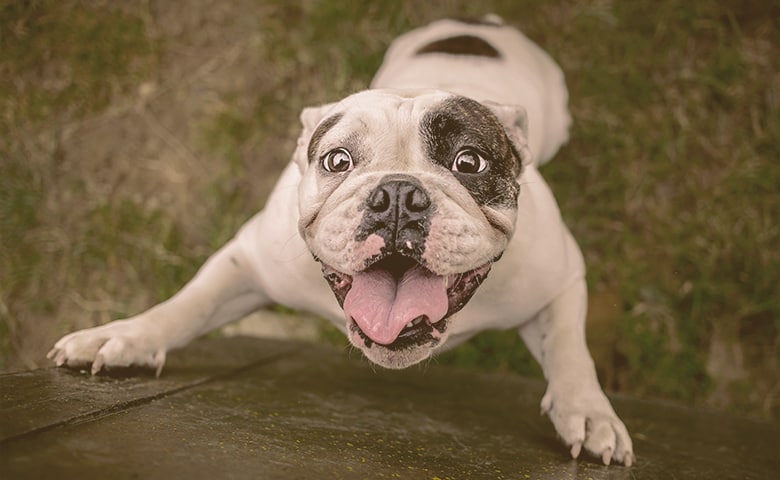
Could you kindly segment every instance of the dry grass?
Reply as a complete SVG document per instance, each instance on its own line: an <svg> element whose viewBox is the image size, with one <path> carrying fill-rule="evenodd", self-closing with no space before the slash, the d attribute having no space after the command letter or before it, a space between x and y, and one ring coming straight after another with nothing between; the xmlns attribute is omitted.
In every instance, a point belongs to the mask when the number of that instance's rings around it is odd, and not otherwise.
<svg viewBox="0 0 780 480"><path fill-rule="evenodd" d="M730 408L770 418L779 416L780 272L780 73L780 7L767 1L717 2L506 1L368 2L204 1L111 3L65 1L0 2L0 368L15 369L43 365L45 349L62 333L137 312L175 292L205 258L258 208L293 147L300 107L330 101L366 86L389 41L404 30L442 16L477 16L493 10L537 40L563 65L571 91L571 107L575 120L572 141L543 172L553 186L567 220L586 253L592 294L589 335L601 377L609 389ZM538 370L513 332L485 334L437 362L538 374Z"/></svg>

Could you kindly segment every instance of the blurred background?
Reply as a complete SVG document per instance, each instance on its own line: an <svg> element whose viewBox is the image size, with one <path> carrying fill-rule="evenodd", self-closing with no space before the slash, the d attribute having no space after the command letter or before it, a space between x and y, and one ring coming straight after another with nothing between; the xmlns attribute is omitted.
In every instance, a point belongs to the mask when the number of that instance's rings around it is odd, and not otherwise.
<svg viewBox="0 0 780 480"><path fill-rule="evenodd" d="M566 74L574 123L571 141L542 172L558 198L564 217L584 251L589 270L590 302L588 337L602 383L608 391L668 399L777 421L780 412L780 3L766 0L703 1L673 0L386 1L189 0L155 1L0 0L0 372L49 366L43 355L63 333L132 315L174 294L196 271L199 265L260 207L294 147L301 107L332 101L366 87L394 36L442 16L477 17L492 11L523 31L556 58ZM488 332L432 363L542 377L515 332ZM346 345L346 340L323 322L277 307L228 330Z"/></svg>

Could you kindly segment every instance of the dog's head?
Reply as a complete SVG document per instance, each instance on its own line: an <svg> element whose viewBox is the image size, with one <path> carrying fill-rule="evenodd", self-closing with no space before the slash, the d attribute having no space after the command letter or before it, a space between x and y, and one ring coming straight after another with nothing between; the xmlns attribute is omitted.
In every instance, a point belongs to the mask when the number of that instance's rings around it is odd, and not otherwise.
<svg viewBox="0 0 780 480"><path fill-rule="evenodd" d="M349 340L375 363L390 368L403 368L429 357L434 348L446 341L449 318L466 305L507 245L514 231L519 189L518 178L523 164L529 161L525 130L525 113L523 108L480 103L467 98L437 91L401 92L371 89L348 97L339 103L304 110L301 117L304 128L294 156L302 171L299 230L344 311Z"/></svg>

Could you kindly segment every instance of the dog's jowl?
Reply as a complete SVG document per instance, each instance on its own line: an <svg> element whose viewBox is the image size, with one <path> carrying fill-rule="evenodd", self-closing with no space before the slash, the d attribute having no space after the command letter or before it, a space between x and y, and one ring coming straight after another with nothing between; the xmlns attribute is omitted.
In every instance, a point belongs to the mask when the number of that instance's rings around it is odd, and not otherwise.
<svg viewBox="0 0 780 480"><path fill-rule="evenodd" d="M629 465L634 461L631 438L599 385L584 336L587 301L584 263L578 246L563 222L554 199L536 167L552 158L569 137L568 95L561 70L545 52L517 31L490 15L483 23L442 20L399 37L390 47L370 88L331 104L305 109L301 115L302 129L292 159L265 205L225 246L215 253L188 284L172 298L136 316L67 335L57 342L49 355L59 366L79 367L90 364L92 372L129 365L147 366L162 371L167 351L264 306L276 303L328 317L370 361L388 368L404 368L424 360L486 329L516 329L541 365L549 386L540 404L575 458L583 449L608 463L615 461Z"/></svg>

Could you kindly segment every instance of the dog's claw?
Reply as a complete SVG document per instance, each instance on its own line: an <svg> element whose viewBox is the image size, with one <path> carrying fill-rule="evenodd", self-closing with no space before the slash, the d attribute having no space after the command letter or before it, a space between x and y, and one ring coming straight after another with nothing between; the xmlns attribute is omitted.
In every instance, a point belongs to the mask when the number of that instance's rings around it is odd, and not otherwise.
<svg viewBox="0 0 780 480"><path fill-rule="evenodd" d="M612 450L613 449L609 448L602 453L602 460L605 466L606 465L610 465L612 457Z"/></svg>
<svg viewBox="0 0 780 480"><path fill-rule="evenodd" d="M55 347L47 354L47 358L53 361L56 367L63 367L66 363L66 356L63 350Z"/></svg>
<svg viewBox="0 0 780 480"><path fill-rule="evenodd" d="M53 347L46 355L46 358L53 361L57 367L61 367L64 363L65 360L63 352L57 347Z"/></svg>
<svg viewBox="0 0 780 480"><path fill-rule="evenodd" d="M166 354L165 350L159 350L153 355L153 360L156 365L156 373L155 371L156 378L159 378L162 372L166 359Z"/></svg>
<svg viewBox="0 0 780 480"><path fill-rule="evenodd" d="M104 365L105 361L104 357L102 354L98 353L95 358L92 364L91 371L91 375L95 376L96 374L100 372Z"/></svg>
<svg viewBox="0 0 780 480"><path fill-rule="evenodd" d="M632 443L626 427L615 414L606 397L600 391L586 401L576 401L576 397L561 394L557 395L550 389L541 400L541 411L548 414L560 437L569 447L571 457L576 460L583 450L602 461L605 466L617 462L631 467L633 461Z"/></svg>
<svg viewBox="0 0 780 480"><path fill-rule="evenodd" d="M122 320L101 326L72 333L60 339L48 353L47 357L53 361L57 367L66 366L72 368L89 368L91 375L117 368L134 367L151 368L159 378L166 360L166 349L162 345L153 343L155 339L145 335L144 324L137 321Z"/></svg>
<svg viewBox="0 0 780 480"><path fill-rule="evenodd" d="M580 455L582 446L582 442L575 442L572 446L570 452L573 459L577 459Z"/></svg>

